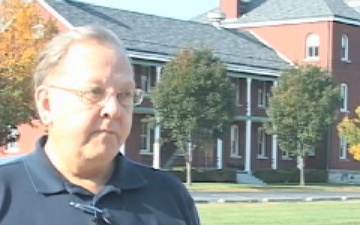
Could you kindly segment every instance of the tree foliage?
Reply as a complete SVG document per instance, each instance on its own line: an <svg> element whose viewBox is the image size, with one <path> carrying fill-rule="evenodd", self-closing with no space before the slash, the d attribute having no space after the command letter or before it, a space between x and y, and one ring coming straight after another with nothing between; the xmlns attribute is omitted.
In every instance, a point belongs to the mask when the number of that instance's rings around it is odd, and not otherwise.
<svg viewBox="0 0 360 225"><path fill-rule="evenodd" d="M58 31L53 22L49 20L45 21L39 16L33 2L29 3L22 0L5 0L0 2L0 9L1 13L0 20L0 108L0 136L1 144L4 144L4 139L8 125L16 125L29 122L36 116L33 103L31 79L32 70L35 62L37 53L48 39Z"/></svg>
<svg viewBox="0 0 360 225"><path fill-rule="evenodd" d="M349 116L345 116L341 122L339 123L337 127L339 134L340 137L345 139L349 145L349 153L352 154L355 160L360 160L360 106L358 107L357 107L355 111L356 115L354 118L349 118Z"/></svg>
<svg viewBox="0 0 360 225"><path fill-rule="evenodd" d="M266 126L267 132L271 134L276 135L280 148L298 159L298 167L303 173L304 165L304 159L310 150L315 147L316 143L322 139L328 127L336 118L340 103L341 96L339 88L333 84L330 74L326 71L317 66L309 65L303 65L289 69L281 74L278 84L272 88L272 95L270 99L270 105L267 112L269 117L270 122ZM300 179L302 185L305 179Z"/></svg>
<svg viewBox="0 0 360 225"><path fill-rule="evenodd" d="M169 136L176 142L178 147L185 153L187 162L191 162L191 151L187 150L194 147L199 148L206 143L212 143L215 138L221 138L227 128L229 122L233 116L235 104L234 97L234 89L229 79L226 74L226 69L221 60L213 56L210 50L204 49L197 50L191 49L186 49L181 51L163 68L162 77L157 87L152 94L152 98L157 116L159 117L162 128L169 130Z"/></svg>

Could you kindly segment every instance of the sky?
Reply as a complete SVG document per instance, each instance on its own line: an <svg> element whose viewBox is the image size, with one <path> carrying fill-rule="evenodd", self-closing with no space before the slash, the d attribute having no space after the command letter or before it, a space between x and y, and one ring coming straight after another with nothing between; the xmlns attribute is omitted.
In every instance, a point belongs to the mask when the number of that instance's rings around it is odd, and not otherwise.
<svg viewBox="0 0 360 225"><path fill-rule="evenodd" d="M77 0L79 1L91 3L93 4L106 6L128 10L133 11L167 17L179 19L188 20L212 9L218 6L220 0Z"/></svg>

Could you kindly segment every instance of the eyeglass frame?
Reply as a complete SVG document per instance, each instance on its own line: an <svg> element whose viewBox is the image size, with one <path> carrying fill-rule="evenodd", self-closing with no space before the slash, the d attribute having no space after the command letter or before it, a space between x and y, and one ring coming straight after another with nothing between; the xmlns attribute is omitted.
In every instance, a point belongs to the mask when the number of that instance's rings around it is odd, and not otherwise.
<svg viewBox="0 0 360 225"><path fill-rule="evenodd" d="M86 102L84 101L91 101L89 98L87 99L83 96L87 93L91 92L91 90L85 90L68 88L54 85L44 85L47 87L64 91L66 91L75 95L79 97L82 102L89 105L94 105L99 104L103 105L104 104L109 100L110 96L116 94L115 96L117 100L118 103L123 106L136 106L140 105L143 101L145 95L144 91L138 88L133 89L130 91L133 91L133 96L138 95L138 100L139 101L135 102L136 97L133 97L133 103L131 104L125 104L119 100L121 95L122 97L125 92L118 92L110 91L107 89L101 89L104 91L103 95L105 95L98 100L94 100L94 102ZM95 87L98 88L100 87Z"/></svg>

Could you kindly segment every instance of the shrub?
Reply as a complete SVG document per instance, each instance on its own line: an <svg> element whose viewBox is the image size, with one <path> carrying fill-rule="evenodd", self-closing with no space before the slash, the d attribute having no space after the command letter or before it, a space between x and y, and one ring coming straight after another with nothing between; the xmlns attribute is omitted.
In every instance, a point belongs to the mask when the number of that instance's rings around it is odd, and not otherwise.
<svg viewBox="0 0 360 225"><path fill-rule="evenodd" d="M192 181L195 182L223 182L236 183L236 170L228 169L192 169ZM170 170L168 171L172 173L182 181L185 182L186 180L186 170L183 168L180 169L176 169Z"/></svg>
<svg viewBox="0 0 360 225"><path fill-rule="evenodd" d="M253 171L253 175L266 183L298 183L300 178L300 174L298 169L280 170L273 170L269 169L271 170L259 170ZM316 183L326 183L327 181L328 173L324 170L309 169L305 170L305 182Z"/></svg>

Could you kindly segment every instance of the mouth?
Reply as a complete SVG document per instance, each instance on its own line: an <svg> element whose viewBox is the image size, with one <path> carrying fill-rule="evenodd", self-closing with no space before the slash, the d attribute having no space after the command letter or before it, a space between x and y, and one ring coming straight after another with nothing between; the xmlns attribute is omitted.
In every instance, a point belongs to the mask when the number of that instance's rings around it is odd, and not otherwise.
<svg viewBox="0 0 360 225"><path fill-rule="evenodd" d="M92 133L96 135L101 135L112 136L112 135L116 137L118 141L119 139L119 137L117 133L113 131L105 130L98 130Z"/></svg>

